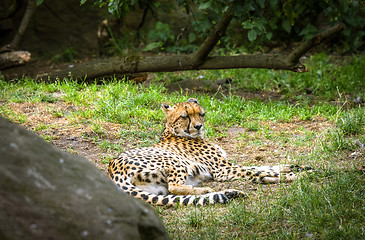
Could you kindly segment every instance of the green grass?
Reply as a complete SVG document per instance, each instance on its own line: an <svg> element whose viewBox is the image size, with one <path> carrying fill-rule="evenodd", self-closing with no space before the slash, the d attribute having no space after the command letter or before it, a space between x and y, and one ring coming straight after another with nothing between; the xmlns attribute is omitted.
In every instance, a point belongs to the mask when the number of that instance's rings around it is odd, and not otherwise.
<svg viewBox="0 0 365 240"><path fill-rule="evenodd" d="M298 181L289 186L280 186L277 192L269 194L265 191L259 190L256 197L259 199L254 203L250 203L250 199L246 200L248 203L237 201L230 203L222 210L222 206L217 206L185 210L179 209L174 213L179 216L167 222L172 225L167 225L172 239L309 239L363 239L365 234L364 221L364 212L365 196L363 187L365 180L356 173L335 173L327 183L319 186L307 180ZM166 218L169 214L164 212L160 215Z"/></svg>
<svg viewBox="0 0 365 240"><path fill-rule="evenodd" d="M351 172L338 171L329 175L327 182L324 178L315 179L324 183L320 184L313 184L310 179L304 179L293 184L286 189L282 189L280 199L275 207L278 211L277 216L282 225L291 224L285 229L281 229L283 234L290 236L302 238L309 237L323 239L361 239L365 233L364 222L365 218L364 213L365 196L364 187L365 180L359 173L358 175L353 168Z"/></svg>
<svg viewBox="0 0 365 240"><path fill-rule="evenodd" d="M0 105L0 116L11 119L13 121L16 123L21 124L23 124L27 122L26 117L24 114L19 114L13 113L15 112L10 109L9 109L5 106L4 105Z"/></svg>
<svg viewBox="0 0 365 240"><path fill-rule="evenodd" d="M260 100L246 100L240 97L236 96L227 97L220 100L207 95L200 96L196 95L188 96L176 94L167 95L164 88L159 85L152 85L147 87L116 81L98 86L94 85L77 85L68 81L52 85L47 87L42 83L37 84L29 79L23 79L16 85L12 83L3 86L1 98L11 102L55 102L54 92L60 94L60 99L66 102L87 107L88 108L71 113L86 119L96 119L123 124L140 124L143 131L152 128L159 128L164 118L162 111L160 111L160 104L163 102L173 103L183 101L190 97L196 97L206 109L208 114L207 126L213 125L224 126L228 126L246 124L255 124L256 121L268 120L273 121L284 121L288 122L295 118L302 120L308 120L317 116L322 116L330 119L337 110L337 106L326 103L316 105L300 104L293 105L285 101L274 101L264 102ZM61 117L63 113L53 109L54 114ZM207 135L215 134L209 130Z"/></svg>
<svg viewBox="0 0 365 240"><path fill-rule="evenodd" d="M344 135L355 135L363 133L365 124L365 116L363 108L355 108L347 112L343 112L337 121L337 125Z"/></svg>
<svg viewBox="0 0 365 240"><path fill-rule="evenodd" d="M156 74L154 82L149 86L133 84L117 79L108 82L88 84L75 82L71 79L48 84L40 83L28 78L8 82L0 78L0 115L26 126L31 125L30 114L22 111L16 104L27 103L43 108L55 119L50 123L41 121L32 128L51 143L57 136L50 134L54 129L63 130L62 121L77 129L86 128L78 136L88 140L103 153L99 163L107 165L111 158L110 154L116 154L133 147L148 146L158 141L164 119L160 106L163 102L173 104L195 96L206 110L206 120L207 138L213 141L222 139L235 155L232 160L241 164L262 164L254 161L271 157L275 163L288 161L289 157L295 163L315 167L314 172L294 183L269 186L254 185L255 191L240 182L234 184L248 191L249 199L233 201L225 206L192 207L172 209L155 208L164 222L172 239L365 239L365 182L364 173L358 170L358 166L365 165L365 153L361 144L365 144L365 108L354 101L364 99L365 54L349 58L339 63L322 53L311 58L306 62L312 72L302 74L280 71L250 69ZM206 79L221 79L229 77L233 79L232 89L227 93L202 94L168 93L161 81L173 81L186 78L197 78L201 76ZM249 99L239 95L240 91L260 91L264 94L277 93L281 95L274 100ZM233 127L242 130L231 137L227 130ZM248 159L244 155L256 150L254 159ZM42 118L45 113L35 111L36 118ZM75 152L75 146L68 146L68 151ZM113 125L115 130L108 130L108 124ZM281 129L285 124L291 128Z"/></svg>

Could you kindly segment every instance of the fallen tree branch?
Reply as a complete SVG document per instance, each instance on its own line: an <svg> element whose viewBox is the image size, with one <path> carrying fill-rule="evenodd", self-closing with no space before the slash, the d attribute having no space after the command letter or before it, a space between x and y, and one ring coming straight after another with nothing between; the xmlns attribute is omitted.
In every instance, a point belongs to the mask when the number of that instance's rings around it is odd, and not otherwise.
<svg viewBox="0 0 365 240"><path fill-rule="evenodd" d="M30 60L31 55L29 52L25 51L9 51L5 52L0 52L0 70L5 69L11 67L23 65Z"/></svg>
<svg viewBox="0 0 365 240"><path fill-rule="evenodd" d="M143 72L167 72L188 70L211 69L249 68L261 68L281 70L288 70L298 72L303 72L308 71L306 67L299 62L299 58L307 52L312 47L321 43L325 40L344 29L343 25L339 24L314 37L293 50L289 55L277 54L267 54L245 55L234 56L206 57L204 61L198 66L191 65L191 57L188 55L164 56L144 57L140 56L124 57L117 57L106 59L92 61L74 66L70 68L54 73L50 75L38 76L38 78L47 81L53 81L71 76L75 79L79 78L84 79L94 79L99 77L108 76L116 74L125 74Z"/></svg>

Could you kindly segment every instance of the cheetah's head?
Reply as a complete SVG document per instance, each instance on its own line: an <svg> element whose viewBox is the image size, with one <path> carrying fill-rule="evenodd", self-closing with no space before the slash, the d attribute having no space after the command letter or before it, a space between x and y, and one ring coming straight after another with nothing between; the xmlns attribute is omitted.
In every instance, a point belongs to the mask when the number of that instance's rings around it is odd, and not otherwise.
<svg viewBox="0 0 365 240"><path fill-rule="evenodd" d="M166 116L166 120L165 127L163 134L173 135L183 137L199 138L203 138L204 132L204 120L205 112L196 99L191 98L186 102L178 103L172 106L166 104L162 104L161 108L164 112Z"/></svg>

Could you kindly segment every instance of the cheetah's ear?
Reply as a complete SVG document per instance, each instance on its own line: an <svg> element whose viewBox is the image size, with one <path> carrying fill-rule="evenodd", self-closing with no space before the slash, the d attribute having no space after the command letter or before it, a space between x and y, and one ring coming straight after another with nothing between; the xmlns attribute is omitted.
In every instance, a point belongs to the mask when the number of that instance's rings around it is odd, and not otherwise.
<svg viewBox="0 0 365 240"><path fill-rule="evenodd" d="M198 100L194 98L190 98L190 100L189 98L187 102L191 102L196 103L200 105L199 101Z"/></svg>
<svg viewBox="0 0 365 240"><path fill-rule="evenodd" d="M171 106L167 104L163 103L161 104L161 108L165 113L166 115L168 111L171 110Z"/></svg>

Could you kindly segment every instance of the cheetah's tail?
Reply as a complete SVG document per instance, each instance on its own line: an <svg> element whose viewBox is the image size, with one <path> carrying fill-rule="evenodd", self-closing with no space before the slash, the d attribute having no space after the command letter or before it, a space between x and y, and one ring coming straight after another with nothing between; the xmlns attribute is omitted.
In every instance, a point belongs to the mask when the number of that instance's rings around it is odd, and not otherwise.
<svg viewBox="0 0 365 240"><path fill-rule="evenodd" d="M141 199L153 205L160 206L164 206L169 207L179 205L187 206L190 205L204 205L213 204L217 203L224 204L228 203L230 199L242 197L246 197L244 193L240 191L232 189L216 192L209 193L201 195L159 195L153 194L138 188L138 187L131 185L123 185L119 187L131 196L136 198Z"/></svg>

